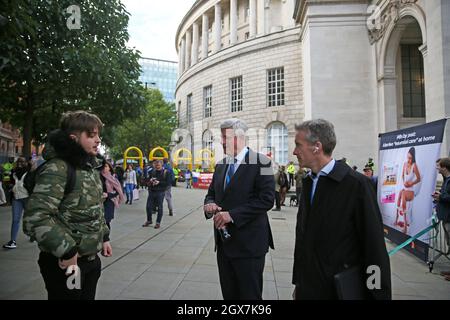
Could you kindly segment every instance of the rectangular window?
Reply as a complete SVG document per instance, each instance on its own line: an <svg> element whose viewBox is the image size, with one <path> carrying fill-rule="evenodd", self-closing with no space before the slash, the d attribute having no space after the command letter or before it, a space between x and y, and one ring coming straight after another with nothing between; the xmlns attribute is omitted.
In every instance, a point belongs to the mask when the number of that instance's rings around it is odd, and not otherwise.
<svg viewBox="0 0 450 320"><path fill-rule="evenodd" d="M208 118L212 116L212 86L210 85L211 86L204 87L203 91L204 113L204 118Z"/></svg>
<svg viewBox="0 0 450 320"><path fill-rule="evenodd" d="M271 107L276 106L280 106L284 105L285 101L284 92L284 67L280 67L282 68L271 69L267 71L267 88L268 106Z"/></svg>
<svg viewBox="0 0 450 320"><path fill-rule="evenodd" d="M242 76L241 76L234 78L230 79L230 92L231 112L233 112L242 111L243 105L243 97L242 80Z"/></svg>
<svg viewBox="0 0 450 320"><path fill-rule="evenodd" d="M186 105L186 118L188 123L191 123L192 121L192 94L190 94L187 96Z"/></svg>
<svg viewBox="0 0 450 320"><path fill-rule="evenodd" d="M425 103L424 74L423 59L419 50L419 45L402 44L401 47L402 73L403 97L403 116L410 118L418 118L425 117Z"/></svg>

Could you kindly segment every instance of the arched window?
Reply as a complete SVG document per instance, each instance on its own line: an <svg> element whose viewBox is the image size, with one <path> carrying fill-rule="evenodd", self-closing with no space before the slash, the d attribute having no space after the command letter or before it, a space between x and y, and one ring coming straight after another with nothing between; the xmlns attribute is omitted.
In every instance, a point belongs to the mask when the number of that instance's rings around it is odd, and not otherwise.
<svg viewBox="0 0 450 320"><path fill-rule="evenodd" d="M213 136L210 130L206 130L203 134L202 143L202 148L211 150L212 152L213 150Z"/></svg>
<svg viewBox="0 0 450 320"><path fill-rule="evenodd" d="M274 161L280 164L287 164L288 158L288 132L286 127L282 122L277 122L272 124L268 127L267 136L267 145L270 149L274 157Z"/></svg>

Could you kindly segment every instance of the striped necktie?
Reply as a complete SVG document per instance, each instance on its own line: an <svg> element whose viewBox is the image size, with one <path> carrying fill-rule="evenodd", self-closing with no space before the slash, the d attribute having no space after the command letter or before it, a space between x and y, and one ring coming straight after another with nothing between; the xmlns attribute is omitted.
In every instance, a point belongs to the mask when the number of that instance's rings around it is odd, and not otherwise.
<svg viewBox="0 0 450 320"><path fill-rule="evenodd" d="M228 186L235 171L235 166L236 160L234 157L234 163L230 163L228 166L228 169L226 177L226 186Z"/></svg>

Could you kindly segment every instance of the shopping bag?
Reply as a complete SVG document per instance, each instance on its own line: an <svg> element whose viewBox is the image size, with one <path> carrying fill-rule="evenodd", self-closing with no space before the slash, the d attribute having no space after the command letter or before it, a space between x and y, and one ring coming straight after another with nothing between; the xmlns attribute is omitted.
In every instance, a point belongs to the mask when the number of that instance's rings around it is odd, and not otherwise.
<svg viewBox="0 0 450 320"><path fill-rule="evenodd" d="M134 189L133 192L133 201L138 200L139 200L139 191L138 189Z"/></svg>

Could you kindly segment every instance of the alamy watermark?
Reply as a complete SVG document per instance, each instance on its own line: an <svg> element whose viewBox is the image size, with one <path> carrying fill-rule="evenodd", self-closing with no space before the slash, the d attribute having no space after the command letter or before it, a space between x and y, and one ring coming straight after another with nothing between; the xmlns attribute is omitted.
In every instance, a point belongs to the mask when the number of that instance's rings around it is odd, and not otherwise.
<svg viewBox="0 0 450 320"><path fill-rule="evenodd" d="M77 5L69 5L71 6L67 7L66 12L71 15L67 18L66 24L68 29L71 30L77 30L81 29L81 11L79 6Z"/></svg>
<svg viewBox="0 0 450 320"><path fill-rule="evenodd" d="M377 290L381 289L381 271L379 266L377 265L371 265L367 267L366 272L370 276L367 278L366 285L369 290L373 290L377 289Z"/></svg>
<svg viewBox="0 0 450 320"><path fill-rule="evenodd" d="M66 281L66 285L69 290L77 289L80 290L81 288L81 271L78 265L71 265L66 269L66 274L68 277Z"/></svg>

